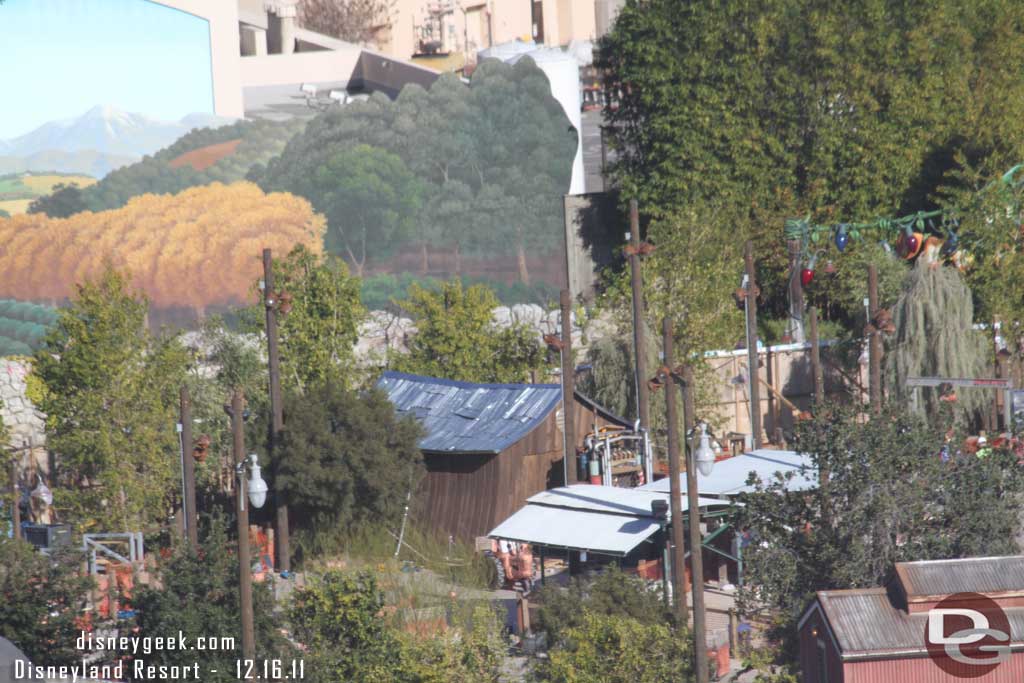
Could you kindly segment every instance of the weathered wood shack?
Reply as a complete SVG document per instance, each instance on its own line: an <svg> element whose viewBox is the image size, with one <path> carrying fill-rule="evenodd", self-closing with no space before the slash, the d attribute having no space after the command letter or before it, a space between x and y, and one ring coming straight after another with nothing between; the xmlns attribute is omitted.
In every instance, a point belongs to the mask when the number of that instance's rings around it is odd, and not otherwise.
<svg viewBox="0 0 1024 683"><path fill-rule="evenodd" d="M525 504L527 498L541 491L563 485L566 468L570 485L579 481L575 460L563 468L564 440L561 386L556 384L482 384L462 382L387 371L378 382L400 414L412 415L422 423L427 433L420 443L427 472L414 498L414 520L439 533L470 541L487 533ZM629 427L627 423L578 393L572 406L577 430L573 451L583 445L583 435L595 426Z"/></svg>

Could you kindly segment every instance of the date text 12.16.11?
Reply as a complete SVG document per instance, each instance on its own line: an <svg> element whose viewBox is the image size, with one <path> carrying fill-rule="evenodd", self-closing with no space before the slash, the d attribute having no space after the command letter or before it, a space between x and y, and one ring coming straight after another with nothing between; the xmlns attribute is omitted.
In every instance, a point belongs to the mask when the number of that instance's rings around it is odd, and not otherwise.
<svg viewBox="0 0 1024 683"><path fill-rule="evenodd" d="M266 659L262 660L242 659L236 661L236 677L241 680L277 681L284 680L304 680L304 660L300 659Z"/></svg>

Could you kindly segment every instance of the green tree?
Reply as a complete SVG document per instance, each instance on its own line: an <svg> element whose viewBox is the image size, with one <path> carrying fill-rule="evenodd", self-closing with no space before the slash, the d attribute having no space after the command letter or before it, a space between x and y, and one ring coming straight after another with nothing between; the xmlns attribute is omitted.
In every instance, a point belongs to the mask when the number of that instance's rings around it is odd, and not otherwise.
<svg viewBox="0 0 1024 683"><path fill-rule="evenodd" d="M525 381L531 369L538 368L542 362L542 353L533 331L520 324L500 329L493 323L493 309L499 305L492 291L480 284L464 288L458 279L443 284L439 290L424 289L414 282L409 290L408 299L395 303L411 316L416 326L416 332L408 342L408 353L393 355L389 360L390 367L399 371L471 382L491 382L504 383Z"/></svg>
<svg viewBox="0 0 1024 683"><path fill-rule="evenodd" d="M370 572L349 573L330 571L317 578L306 587L295 591L289 613L295 639L306 648L307 674L314 683L326 683L336 681L351 681L355 683L382 683L397 680L393 676L400 644L396 634L389 629L383 617L384 596Z"/></svg>
<svg viewBox="0 0 1024 683"><path fill-rule="evenodd" d="M605 112L617 158L612 173L625 198L637 197L643 212L655 218L710 198L741 211L734 221L716 223L717 243L752 237L758 241L759 277L769 311L781 316L785 305L785 258L781 234L783 217L811 215L814 220L860 220L932 208L940 188L961 183L955 172L968 163L990 175L1024 156L1024 121L1012 114L1024 104L1024 79L1016 66L1024 56L1024 6L1011 0L987 0L967 4L953 0L924 3L898 3L867 0L839 3L810 0L714 4L668 0L627 0L611 32L601 41L598 65L606 70L608 87L622 96Z"/></svg>
<svg viewBox="0 0 1024 683"><path fill-rule="evenodd" d="M287 313L279 309L278 326L282 381L287 390L302 393L308 388L328 381L339 382L348 387L352 384L351 372L354 367L354 347L358 340L358 328L365 315L365 310L360 302L360 281L351 275L341 259L328 254L316 255L302 245L298 245L284 258L274 260L275 289L289 296ZM251 326L265 333L264 306L258 305L247 314Z"/></svg>
<svg viewBox="0 0 1024 683"><path fill-rule="evenodd" d="M53 187L50 195L40 197L31 202L28 208L27 213L42 213L52 218L64 218L88 209L80 188L75 184L58 184Z"/></svg>
<svg viewBox="0 0 1024 683"><path fill-rule="evenodd" d="M593 579L575 577L565 587L552 584L540 589L537 629L546 632L551 643L557 644L571 638L571 632L584 626L587 614L620 619L632 619L645 626L659 625L673 626L673 616L665 607L664 598L659 592L651 591L643 579L623 572L613 565Z"/></svg>
<svg viewBox="0 0 1024 683"><path fill-rule="evenodd" d="M1020 521L1016 508L1024 489L1024 479L1015 452L994 448L986 458L960 452L955 442L946 444L943 432L904 410L891 407L865 424L855 407L829 406L798 426L793 448L809 455L813 468L827 468L830 474L827 487L787 493L784 481L760 481L756 492L742 496L737 527L744 530L745 587L740 591L740 607L749 613L778 613L784 636L794 638L796 620L815 591L884 585L893 575L894 562L1015 553ZM941 457L943 446L949 446L948 461Z"/></svg>
<svg viewBox="0 0 1024 683"><path fill-rule="evenodd" d="M44 555L26 542L4 536L0 537L0 591L4 606L0 613L0 632L23 652L35 665L65 665L78 664L82 655L74 646L80 631L77 621L93 584L92 577L80 575L81 554L66 548L50 556Z"/></svg>
<svg viewBox="0 0 1024 683"><path fill-rule="evenodd" d="M334 154L305 181L299 192L310 198L316 209L327 215L329 228L325 242L328 250L346 256L360 278L368 257L384 258L399 244L409 239L414 228L414 220L422 202L423 187L419 180L409 171L400 157L385 150L365 145L357 145Z"/></svg>
<svg viewBox="0 0 1024 683"><path fill-rule="evenodd" d="M691 663L692 650L689 638L663 624L645 624L635 619L594 613L583 610L581 624L568 629L566 646L552 649L547 660L538 667L537 680L552 683L655 683L692 680L693 670Z"/></svg>
<svg viewBox="0 0 1024 683"><path fill-rule="evenodd" d="M199 550L195 552L183 543L168 560L160 565L160 585L150 584L137 589L132 600L137 612L138 638L157 638L182 633L190 644L201 638L216 638L218 647L201 650L156 649L144 655L148 666L189 666L198 661L203 680L236 681L236 660L241 658L241 615L239 601L239 579L236 539L228 539L226 519L219 517L209 518ZM281 637L269 583L258 582L253 584L256 648L257 659L290 657L299 655ZM234 647L222 647L233 642Z"/></svg>
<svg viewBox="0 0 1024 683"><path fill-rule="evenodd" d="M957 269L928 263L920 258L908 276L896 305L894 315L896 333L886 354L889 399L912 405L914 391L919 392L921 411L933 419L945 415L939 390L930 388L911 389L906 386L907 377L929 376L950 378L986 376L990 370L991 342L981 333L973 329L974 307L971 293ZM969 389L959 393L953 408L960 419L975 420L990 403L991 395L987 392Z"/></svg>
<svg viewBox="0 0 1024 683"><path fill-rule="evenodd" d="M177 394L185 373L186 354L176 338L155 338L146 328L148 301L131 289L125 276L109 268L98 280L78 286L78 294L68 307L60 309L57 323L34 358L34 373L47 388L39 407L47 416L47 440L59 463L54 505L78 525L117 531L147 529L164 522L178 487L179 444L173 427L177 420Z"/></svg>
<svg viewBox="0 0 1024 683"><path fill-rule="evenodd" d="M357 394L334 381L310 388L304 395L291 395L285 403L285 426L279 447L274 449L276 474L271 484L279 494L283 494L297 526L295 545L307 556L324 551L340 535L358 526L380 526L397 522L402 511L406 492L422 477L422 458L417 443L422 434L420 426L411 418L399 419L386 395L377 388Z"/></svg>

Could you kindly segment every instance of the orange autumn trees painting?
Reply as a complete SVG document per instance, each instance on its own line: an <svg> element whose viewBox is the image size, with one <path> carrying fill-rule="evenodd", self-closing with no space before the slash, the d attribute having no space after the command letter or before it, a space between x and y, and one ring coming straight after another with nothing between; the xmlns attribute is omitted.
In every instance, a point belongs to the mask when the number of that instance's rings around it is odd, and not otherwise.
<svg viewBox="0 0 1024 683"><path fill-rule="evenodd" d="M0 219L0 296L59 304L73 293L76 284L98 277L108 264L131 275L133 284L147 294L154 307L171 309L190 308L201 318L207 307L240 304L251 298L253 282L261 276L261 252L266 247L284 255L300 242L314 253L321 253L326 222L305 199L281 192L265 193L252 183L240 182L227 185L217 183L188 189L176 195L141 195L130 200L123 208L96 213L84 212L60 220L37 214Z"/></svg>

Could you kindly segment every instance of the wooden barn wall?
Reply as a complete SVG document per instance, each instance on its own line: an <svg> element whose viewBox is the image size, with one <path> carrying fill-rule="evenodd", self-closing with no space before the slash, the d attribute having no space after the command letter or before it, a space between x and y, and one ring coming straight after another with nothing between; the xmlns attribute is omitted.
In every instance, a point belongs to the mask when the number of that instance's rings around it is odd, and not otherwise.
<svg viewBox="0 0 1024 683"><path fill-rule="evenodd" d="M563 435L559 410L554 410L536 429L498 455L452 454L425 453L426 474L417 493L413 517L444 538L450 535L465 542L484 535L525 505L527 498L541 491L562 485L563 469ZM592 411L584 405L574 401L578 443L582 447L584 434L592 429L594 419ZM578 483L575 462L570 462L569 483ZM610 424L606 419L598 417L598 427Z"/></svg>

